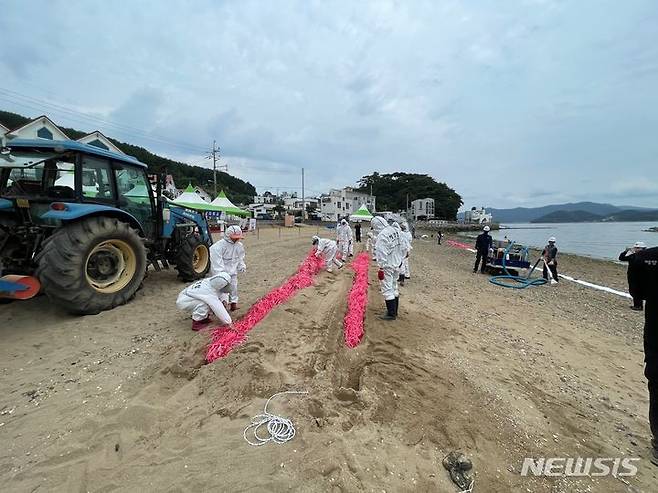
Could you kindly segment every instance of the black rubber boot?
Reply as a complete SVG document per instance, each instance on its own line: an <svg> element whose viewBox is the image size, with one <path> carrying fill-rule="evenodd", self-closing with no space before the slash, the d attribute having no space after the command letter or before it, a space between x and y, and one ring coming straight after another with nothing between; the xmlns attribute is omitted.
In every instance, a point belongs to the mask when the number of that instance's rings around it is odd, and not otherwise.
<svg viewBox="0 0 658 493"><path fill-rule="evenodd" d="M398 316L399 304L399 297L400 296L396 297L394 301L395 301L395 307L394 312L396 317Z"/></svg>
<svg viewBox="0 0 658 493"><path fill-rule="evenodd" d="M385 320L395 320L396 318L395 305L395 299L391 300L386 300L387 313L386 314L379 317L380 319Z"/></svg>
<svg viewBox="0 0 658 493"><path fill-rule="evenodd" d="M405 278L403 274L400 274L398 278L398 283L402 286L404 286Z"/></svg>

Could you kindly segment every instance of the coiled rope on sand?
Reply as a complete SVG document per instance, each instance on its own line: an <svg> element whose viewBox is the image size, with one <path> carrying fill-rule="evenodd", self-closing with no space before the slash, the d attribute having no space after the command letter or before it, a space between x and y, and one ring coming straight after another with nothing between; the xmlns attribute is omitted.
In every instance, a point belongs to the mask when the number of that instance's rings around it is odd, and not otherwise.
<svg viewBox="0 0 658 493"><path fill-rule="evenodd" d="M295 428L291 420L275 414L270 413L267 409L270 402L277 396L286 394L307 395L308 391L285 391L276 393L269 398L265 404L263 413L257 415L251 418L251 423L243 430L243 437L251 446L262 446L269 442L273 442L277 444L283 444L293 439L296 433ZM259 436L258 431L262 426L266 426L268 434L266 437ZM248 438L247 434L252 434L256 441L252 441Z"/></svg>

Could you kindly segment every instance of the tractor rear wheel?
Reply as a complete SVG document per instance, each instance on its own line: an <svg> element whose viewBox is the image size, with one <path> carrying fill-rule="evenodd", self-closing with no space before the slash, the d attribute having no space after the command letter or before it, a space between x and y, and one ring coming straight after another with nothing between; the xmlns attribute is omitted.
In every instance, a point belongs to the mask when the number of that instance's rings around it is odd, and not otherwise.
<svg viewBox="0 0 658 493"><path fill-rule="evenodd" d="M199 234L191 234L183 239L180 244L174 262L178 271L179 278L186 282L204 278L210 269L210 249L208 243L201 238Z"/></svg>
<svg viewBox="0 0 658 493"><path fill-rule="evenodd" d="M146 250L138 233L127 224L114 218L104 217L92 217L82 221L67 225L56 231L45 243L37 258L37 275L47 296L53 301L72 313L79 314L95 314L126 303L132 298L142 282L145 275L147 264Z"/></svg>

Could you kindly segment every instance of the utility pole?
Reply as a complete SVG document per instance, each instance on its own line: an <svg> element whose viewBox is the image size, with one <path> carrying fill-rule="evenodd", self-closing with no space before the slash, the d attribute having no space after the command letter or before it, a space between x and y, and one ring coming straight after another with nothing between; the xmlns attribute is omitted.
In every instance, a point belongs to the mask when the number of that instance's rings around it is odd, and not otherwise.
<svg viewBox="0 0 658 493"><path fill-rule="evenodd" d="M406 197L406 219L409 220L409 195L407 192Z"/></svg>
<svg viewBox="0 0 658 493"><path fill-rule="evenodd" d="M304 185L305 187L304 178L304 168L302 168L302 173L301 177L302 181L302 220L303 222L306 217L305 196L305 190Z"/></svg>
<svg viewBox="0 0 658 493"><path fill-rule="evenodd" d="M218 197L217 196L217 161L220 156L220 148L218 148L216 144L216 140L213 140L213 146L211 152L205 157L208 159L212 159L213 163L213 176L214 194L214 198ZM226 168L228 172L228 167L226 167Z"/></svg>

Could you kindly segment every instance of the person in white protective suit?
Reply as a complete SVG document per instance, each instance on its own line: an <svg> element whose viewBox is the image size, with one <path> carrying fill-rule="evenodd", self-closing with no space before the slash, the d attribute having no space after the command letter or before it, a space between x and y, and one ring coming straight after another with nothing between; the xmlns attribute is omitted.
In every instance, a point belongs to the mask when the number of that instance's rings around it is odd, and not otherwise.
<svg viewBox="0 0 658 493"><path fill-rule="evenodd" d="M387 310L386 314L380 317L385 320L396 320L399 308L399 298L398 281L400 272L402 268L403 261L407 253L406 241L402 237L402 232L395 221L392 226L388 225L380 231L376 238L374 250L379 268L378 277L380 281L380 288L385 300ZM384 219L375 217L372 221L373 229L377 229L374 223L376 219Z"/></svg>
<svg viewBox="0 0 658 493"><path fill-rule="evenodd" d="M336 259L337 245L335 241L329 239L321 238L317 236L313 236L312 243L316 248L315 256L324 259L327 272L333 272L332 266L335 265L340 269L345 265L339 259Z"/></svg>
<svg viewBox="0 0 658 493"><path fill-rule="evenodd" d="M216 275L199 280L182 290L179 294L175 305L181 310L192 313L192 330L198 331L211 322L209 315L211 310L220 322L227 325L232 325L232 320L224 305L220 299L221 295L228 292L231 288L231 276L225 272L221 272Z"/></svg>
<svg viewBox="0 0 658 493"><path fill-rule="evenodd" d="M244 273L246 270L244 245L239 241L243 238L242 229L238 226L234 225L228 227L224 233L224 238L210 247L210 258L211 264L210 275L214 275L220 272L226 272L231 276L230 289L230 293L222 295L222 301L230 303L230 310L234 311L238 309L238 273Z"/></svg>
<svg viewBox="0 0 658 493"><path fill-rule="evenodd" d="M340 252L342 260L346 260L352 253L352 249L353 233L351 228L348 222L343 218L338 225L336 229L337 237L337 241L338 251Z"/></svg>
<svg viewBox="0 0 658 493"><path fill-rule="evenodd" d="M369 231L367 234L367 238L365 248L367 252L370 252L374 242L374 236L372 231Z"/></svg>
<svg viewBox="0 0 658 493"><path fill-rule="evenodd" d="M371 244L373 248L373 261L377 262L376 252L374 246L376 244L377 236L382 230L388 226L387 221L383 217L379 216L375 216L371 221L371 231L372 237Z"/></svg>
<svg viewBox="0 0 658 493"><path fill-rule="evenodd" d="M407 222L403 221L400 225L402 232L402 236L406 243L407 249L407 253L403 262L403 268L400 274L399 281L401 285L404 285L405 280L410 278L409 256L411 251L413 248L411 244L413 237L412 233Z"/></svg>

